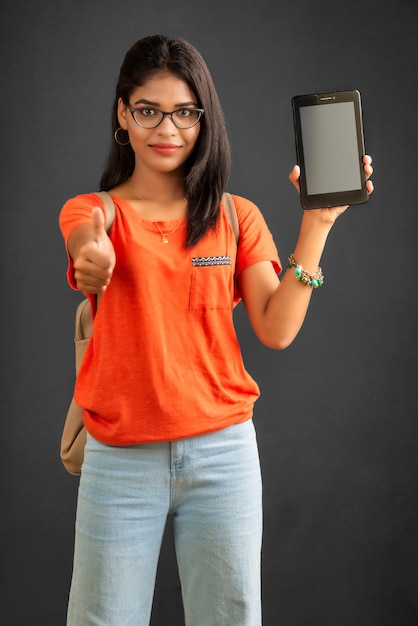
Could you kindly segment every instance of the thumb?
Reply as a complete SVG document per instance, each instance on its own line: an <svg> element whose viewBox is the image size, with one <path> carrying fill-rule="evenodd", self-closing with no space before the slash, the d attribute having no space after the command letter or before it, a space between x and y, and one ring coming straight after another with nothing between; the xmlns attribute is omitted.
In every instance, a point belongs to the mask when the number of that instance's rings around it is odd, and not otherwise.
<svg viewBox="0 0 418 626"><path fill-rule="evenodd" d="M94 207L92 211L92 224L93 228L94 238L99 247L100 247L103 240L106 235L105 225L105 221L104 216L102 210L98 207Z"/></svg>
<svg viewBox="0 0 418 626"><path fill-rule="evenodd" d="M300 173L300 167L297 165L295 165L289 175L289 179L298 191L300 191L299 183Z"/></svg>

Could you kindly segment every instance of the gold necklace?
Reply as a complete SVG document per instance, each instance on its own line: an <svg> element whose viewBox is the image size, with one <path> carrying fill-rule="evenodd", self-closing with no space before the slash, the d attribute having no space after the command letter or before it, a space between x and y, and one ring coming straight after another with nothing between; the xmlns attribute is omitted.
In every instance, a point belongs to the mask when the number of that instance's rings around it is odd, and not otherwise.
<svg viewBox="0 0 418 626"><path fill-rule="evenodd" d="M159 226L157 222L153 222L157 228L161 235L161 243L166 244L170 243L169 242L167 238L168 236L173 234L176 232L180 225L181 221L182 218L180 218L175 228L171 231L167 233L163 233Z"/></svg>
<svg viewBox="0 0 418 626"><path fill-rule="evenodd" d="M180 218L175 228L171 231L167 233L164 233L161 229L156 221L153 221L154 226L155 225L159 232L161 236L161 243L166 244L170 243L167 237L175 233L178 229L182 220L182 218ZM136 196L140 201L145 202L145 201L138 193L135 189L133 185L131 180L129 180L129 184L130 184ZM182 199L186 200L186 196Z"/></svg>

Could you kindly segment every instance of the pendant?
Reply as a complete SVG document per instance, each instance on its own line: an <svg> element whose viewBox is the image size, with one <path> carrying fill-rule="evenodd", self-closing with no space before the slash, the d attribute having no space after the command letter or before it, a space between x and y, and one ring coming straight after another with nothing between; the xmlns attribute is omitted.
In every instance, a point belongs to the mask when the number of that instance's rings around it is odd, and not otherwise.
<svg viewBox="0 0 418 626"><path fill-rule="evenodd" d="M163 234L161 239L161 243L166 244L170 243L169 242L166 236Z"/></svg>

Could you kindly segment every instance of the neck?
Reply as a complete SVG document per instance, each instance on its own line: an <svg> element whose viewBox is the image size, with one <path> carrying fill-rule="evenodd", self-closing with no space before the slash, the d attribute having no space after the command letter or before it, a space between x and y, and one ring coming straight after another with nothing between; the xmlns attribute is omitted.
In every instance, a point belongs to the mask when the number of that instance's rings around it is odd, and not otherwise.
<svg viewBox="0 0 418 626"><path fill-rule="evenodd" d="M186 195L184 181L182 177L180 178L177 172L172 175L166 173L162 175L154 172L150 176L148 172L146 175L134 171L129 181L131 188L136 196L145 201L151 201L162 205L166 205L176 201L183 201Z"/></svg>

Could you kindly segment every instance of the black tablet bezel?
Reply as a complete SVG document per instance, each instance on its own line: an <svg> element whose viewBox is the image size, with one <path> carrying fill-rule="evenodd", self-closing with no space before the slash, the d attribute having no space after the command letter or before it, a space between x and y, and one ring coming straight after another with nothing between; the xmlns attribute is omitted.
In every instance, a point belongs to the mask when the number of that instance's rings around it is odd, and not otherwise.
<svg viewBox="0 0 418 626"><path fill-rule="evenodd" d="M361 98L359 91L355 90L322 93L301 95L292 97L292 103L296 150L297 162L300 167L300 199L303 209L327 208L327 207L366 203L369 196L366 186L366 176L364 172L362 159L365 153L362 117ZM327 106L331 103L352 102L354 106L360 175L362 183L360 189L311 195L308 194L306 182L300 111L301 107L308 106Z"/></svg>

